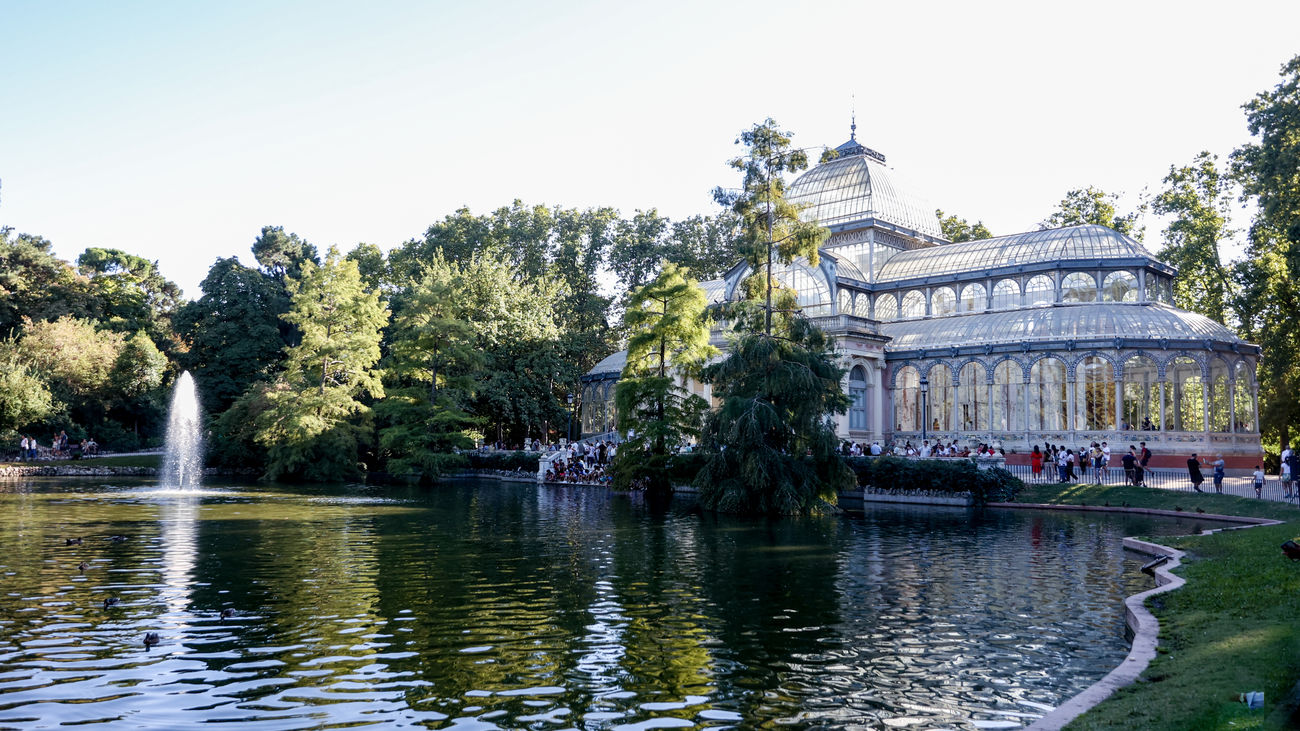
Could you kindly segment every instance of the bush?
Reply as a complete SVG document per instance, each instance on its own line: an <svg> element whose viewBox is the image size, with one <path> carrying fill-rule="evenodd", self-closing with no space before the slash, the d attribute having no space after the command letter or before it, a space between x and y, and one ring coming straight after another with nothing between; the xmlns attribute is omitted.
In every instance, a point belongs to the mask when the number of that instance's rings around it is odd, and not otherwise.
<svg viewBox="0 0 1300 731"><path fill-rule="evenodd" d="M473 469L510 471L537 474L540 455L536 452L468 452L464 454L468 459L468 468Z"/></svg>
<svg viewBox="0 0 1300 731"><path fill-rule="evenodd" d="M971 461L962 459L946 460L931 459L912 460L889 457L854 457L845 460L857 477L858 485L886 491L923 492L958 494L970 494L977 503L1010 501L1023 486L1022 482L1008 471L1000 468L981 470Z"/></svg>

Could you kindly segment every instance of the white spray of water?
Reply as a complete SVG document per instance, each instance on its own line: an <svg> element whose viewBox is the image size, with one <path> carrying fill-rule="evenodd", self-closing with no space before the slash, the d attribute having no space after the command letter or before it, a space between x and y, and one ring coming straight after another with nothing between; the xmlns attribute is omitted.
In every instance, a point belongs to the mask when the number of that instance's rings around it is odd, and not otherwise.
<svg viewBox="0 0 1300 731"><path fill-rule="evenodd" d="M176 384L170 405L162 474L160 482L163 487L176 487L196 488L200 486L203 466L203 451L198 394L194 381L188 372L183 372Z"/></svg>

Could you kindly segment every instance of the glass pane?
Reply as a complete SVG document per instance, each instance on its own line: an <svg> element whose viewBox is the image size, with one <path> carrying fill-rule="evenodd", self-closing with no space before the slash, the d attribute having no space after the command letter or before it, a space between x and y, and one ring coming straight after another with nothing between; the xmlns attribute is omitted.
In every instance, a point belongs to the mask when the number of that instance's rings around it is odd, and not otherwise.
<svg viewBox="0 0 1300 731"><path fill-rule="evenodd" d="M992 429L999 431L1021 431L1023 421L1021 417L1023 378L1020 365L1012 361L1002 361L995 366L994 375L993 402L991 406L992 416Z"/></svg>
<svg viewBox="0 0 1300 731"><path fill-rule="evenodd" d="M1083 359L1076 368L1075 399L1075 428L1081 430L1114 430L1115 398L1115 386L1113 376L1113 369L1108 361L1099 357L1091 356Z"/></svg>
<svg viewBox="0 0 1300 731"><path fill-rule="evenodd" d="M928 377L929 382L928 415L930 422L929 429L933 431L942 431L951 429L951 419L953 400L953 381L951 371L947 366L937 365L931 368Z"/></svg>
<svg viewBox="0 0 1300 731"><path fill-rule="evenodd" d="M902 300L901 307L901 319L913 319L920 318L925 316L925 298L921 291L912 290L906 293Z"/></svg>
<svg viewBox="0 0 1300 731"><path fill-rule="evenodd" d="M882 322L888 322L898 319L898 304L896 296L892 294L882 294L876 298L875 307L875 319Z"/></svg>
<svg viewBox="0 0 1300 731"><path fill-rule="evenodd" d="M962 289L961 302L961 312L966 313L979 313L985 311L987 300L987 291L983 284L976 283L967 285Z"/></svg>
<svg viewBox="0 0 1300 731"><path fill-rule="evenodd" d="M1096 300L1096 279L1090 274L1082 272L1073 272L1063 278L1061 288L1063 302L1078 303L1091 302Z"/></svg>
<svg viewBox="0 0 1300 731"><path fill-rule="evenodd" d="M987 399L988 386L985 368L978 363L967 363L961 370L959 376L957 416L960 428L965 431L982 431L989 429L989 419Z"/></svg>
<svg viewBox="0 0 1300 731"><path fill-rule="evenodd" d="M1045 358L1034 363L1030 370L1029 399L1029 429L1034 430L1062 430L1066 428L1068 403L1066 393L1067 384L1065 363L1055 358Z"/></svg>
<svg viewBox="0 0 1300 731"><path fill-rule="evenodd" d="M1036 275L1026 282L1024 295L1025 305L1031 307L1049 305L1055 303L1055 285L1051 277L1044 275Z"/></svg>
<svg viewBox="0 0 1300 731"><path fill-rule="evenodd" d="M1137 302L1137 278L1131 273L1127 271L1110 272L1107 276L1103 286L1103 300L1110 302Z"/></svg>
<svg viewBox="0 0 1300 731"><path fill-rule="evenodd" d="M1124 427L1148 431L1160 429L1158 369L1154 360L1143 356L1134 356L1125 363L1123 369L1123 407Z"/></svg>
<svg viewBox="0 0 1300 731"><path fill-rule="evenodd" d="M932 291L931 296L931 316L942 316L955 314L956 310L956 297L952 288L946 287L941 287Z"/></svg>

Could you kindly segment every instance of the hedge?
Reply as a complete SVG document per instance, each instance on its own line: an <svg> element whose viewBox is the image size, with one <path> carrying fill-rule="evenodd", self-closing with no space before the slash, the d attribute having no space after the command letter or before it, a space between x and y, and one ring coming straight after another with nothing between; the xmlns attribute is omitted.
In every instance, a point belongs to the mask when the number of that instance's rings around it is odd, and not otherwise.
<svg viewBox="0 0 1300 731"><path fill-rule="evenodd" d="M468 459L469 469L500 470L515 472L537 473L539 464L539 453L517 451L513 452L469 452L463 453Z"/></svg>
<svg viewBox="0 0 1300 731"><path fill-rule="evenodd" d="M1024 484L1006 469L996 468L981 470L972 461L964 459L943 460L939 459L910 460L891 457L850 457L845 460L856 475L858 485L885 491L920 492L970 494L977 503L1012 500Z"/></svg>

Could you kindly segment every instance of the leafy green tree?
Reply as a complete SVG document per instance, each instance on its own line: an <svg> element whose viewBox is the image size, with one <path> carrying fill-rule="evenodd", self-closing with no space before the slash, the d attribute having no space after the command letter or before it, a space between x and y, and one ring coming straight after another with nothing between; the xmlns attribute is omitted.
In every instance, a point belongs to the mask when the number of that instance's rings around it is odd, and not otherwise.
<svg viewBox="0 0 1300 731"><path fill-rule="evenodd" d="M252 252L264 273L282 283L289 279L295 279L300 276L303 266L308 263L319 265L319 257L315 246L304 240L294 233L286 233L281 226L264 226L252 247Z"/></svg>
<svg viewBox="0 0 1300 731"><path fill-rule="evenodd" d="M163 409L161 389L169 361L142 329L127 337L122 344L109 377L114 398L109 404L114 419L125 425L129 424L132 432L139 433L142 425L162 416Z"/></svg>
<svg viewBox="0 0 1300 731"><path fill-rule="evenodd" d="M719 352L709 344L709 327L705 318L706 296L697 283L688 279L677 265L665 262L656 278L632 294L624 318L630 334L627 361L615 391L619 431L633 434L619 452L614 471L616 484L624 488L641 483L652 489L672 489L666 478L667 459L671 449L698 435L701 415L708 406L703 399L688 392L683 385L687 376L697 375L704 363Z"/></svg>
<svg viewBox="0 0 1300 731"><path fill-rule="evenodd" d="M739 230L739 220L731 211L725 211L717 216L706 216L696 215L672 224L669 249L665 255L666 259L684 268L686 273L699 280L719 278L741 258L737 245Z"/></svg>
<svg viewBox="0 0 1300 731"><path fill-rule="evenodd" d="M1091 224L1106 226L1124 234L1140 240L1143 236L1139 226L1141 210L1125 214L1119 214L1116 207L1118 194L1109 194L1098 188L1089 185L1087 188L1070 190L1058 205L1057 210L1050 215L1039 225L1043 228L1055 228L1078 225Z"/></svg>
<svg viewBox="0 0 1300 731"><path fill-rule="evenodd" d="M821 501L834 501L838 490L851 486L854 476L836 453L837 442L830 414L845 412L848 402L839 383L845 371L836 363L831 340L805 319L795 318L782 336L745 333L736 340L726 359L705 369L704 379L712 384L714 396L722 400L721 408L709 415L704 431L707 460L696 480L703 506L725 512L791 514L816 510Z"/></svg>
<svg viewBox="0 0 1300 731"><path fill-rule="evenodd" d="M481 367L482 358L476 346L474 329L463 317L458 278L461 268L449 263L438 253L428 265L425 276L406 296L393 320L393 340L387 373L392 382L377 410L383 426L380 438L381 446L390 457L390 471L419 474L423 478L433 477L464 462L453 450L473 446L478 421L464 409L473 391L473 374Z"/></svg>
<svg viewBox="0 0 1300 731"><path fill-rule="evenodd" d="M365 290L356 262L342 258L334 247L320 266L304 261L301 278L287 280L293 303L283 319L297 326L303 335L300 343L287 351L284 374L267 395L271 406L259 416L257 440L268 448L267 477L327 481L349 478L358 474L358 447L368 428L361 422L370 413L362 397L382 398L384 391L375 363L379 360L381 331L388 322L388 311L380 302L378 292Z"/></svg>
<svg viewBox="0 0 1300 731"><path fill-rule="evenodd" d="M89 282L68 263L53 255L51 242L41 237L27 234L15 234L12 228L0 226L0 336L18 335L24 318L37 322L57 319L64 316L83 318L90 317L95 309L89 290Z"/></svg>
<svg viewBox="0 0 1300 731"><path fill-rule="evenodd" d="M181 300L181 290L177 285L166 279L158 272L156 263L117 249L88 248L79 257L77 263L79 271L89 279L91 297L95 303L95 316L102 327L122 332L147 331L157 344L168 344L171 336L171 317Z"/></svg>
<svg viewBox="0 0 1300 731"><path fill-rule="evenodd" d="M177 333L186 344L188 350L177 355L178 362L193 375L203 395L205 408L212 414L222 413L255 382L272 380L295 330L280 318L289 309L289 294L280 283L259 271L242 265L235 257L217 259L201 284L202 296L182 307L173 318Z"/></svg>
<svg viewBox="0 0 1300 731"><path fill-rule="evenodd" d="M943 211L936 209L936 216L939 220L941 230L943 237L954 243L992 238L992 233L981 221L971 224L966 219L953 215L945 215Z"/></svg>
<svg viewBox="0 0 1300 731"><path fill-rule="evenodd" d="M1258 214L1250 227L1246 260L1237 268L1243 285L1240 307L1243 334L1263 348L1258 374L1262 435L1276 444L1291 444L1291 432L1300 426L1300 339L1296 334L1296 313L1300 311L1300 208L1300 55L1281 67L1282 81L1272 90L1259 94L1244 106L1250 133L1257 139L1233 151L1232 171L1247 197L1258 202Z"/></svg>
<svg viewBox="0 0 1300 731"><path fill-rule="evenodd" d="M818 249L829 237L829 230L814 222L800 220L798 207L786 200L783 174L801 171L809 167L806 151L790 148L791 133L781 130L773 119L768 119L741 133L737 143L747 145L747 153L731 160L728 165L744 174L740 191L714 190L715 199L732 210L740 219L739 251L753 269L754 277L762 277L759 284L752 285L764 294L764 333L772 334L773 293L774 289L772 270L775 263L788 264L801 257L815 266L819 259Z"/></svg>
<svg viewBox="0 0 1300 731"><path fill-rule="evenodd" d="M1220 323L1227 324L1230 304L1235 295L1231 274L1220 258L1220 245L1234 235L1228 223L1233 196L1231 179L1219 171L1217 157L1208 152L1200 152L1189 166L1172 167L1164 180L1165 188L1151 201L1154 213L1172 217L1164 232L1164 244L1157 257L1180 270L1174 286L1174 301L1179 307L1202 314Z"/></svg>
<svg viewBox="0 0 1300 731"><path fill-rule="evenodd" d="M787 264L800 256L815 264L818 246L830 235L826 229L799 221L796 208L784 200L781 174L806 168L806 155L788 149L789 137L770 119L741 135L750 152L730 163L745 175L741 193L717 197L730 202L742 221L741 250L756 272L767 271L750 279L749 297L763 296L762 321L748 315L743 307L734 313L739 333L725 359L704 369L702 380L712 384L714 397L722 400L721 408L709 415L705 424L703 444L708 459L696 479L703 506L727 512L794 513L815 510L819 500L833 500L837 489L850 483L853 477L838 455L831 415L845 411L848 401L840 385L844 371L836 362L831 340L799 313L792 291L775 291L770 271L773 258Z"/></svg>
<svg viewBox="0 0 1300 731"><path fill-rule="evenodd" d="M27 427L48 417L53 410L52 396L44 381L20 358L13 340L0 343L0 436L7 438L15 431Z"/></svg>
<svg viewBox="0 0 1300 731"><path fill-rule="evenodd" d="M387 262L384 253L377 245L365 243L360 243L347 253L347 258L357 262L362 279L368 289L382 291L386 283L389 279Z"/></svg>
<svg viewBox="0 0 1300 731"><path fill-rule="evenodd" d="M623 287L630 292L643 286L655 276L656 270L666 257L667 243L666 238L672 221L659 215L656 209L645 211L637 210L631 219L620 219L616 225L613 244L609 253L609 265L611 270L619 279Z"/></svg>

